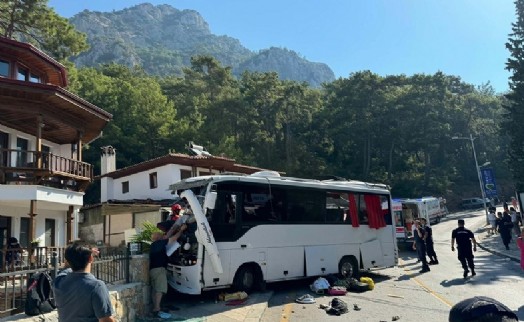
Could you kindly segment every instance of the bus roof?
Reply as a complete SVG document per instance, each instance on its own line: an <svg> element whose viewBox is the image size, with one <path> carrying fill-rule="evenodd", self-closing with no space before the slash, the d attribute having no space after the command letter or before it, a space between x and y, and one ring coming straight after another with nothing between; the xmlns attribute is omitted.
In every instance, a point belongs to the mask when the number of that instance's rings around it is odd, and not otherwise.
<svg viewBox="0 0 524 322"><path fill-rule="evenodd" d="M288 186L299 186L303 187L316 188L340 190L345 190L350 189L351 191L364 192L370 192L389 193L389 188L386 184L369 183L352 180L345 181L335 180L320 180L289 177L284 177L273 175L264 176L260 175L228 175L220 174L218 175L204 176L187 178L169 186L169 189L173 191L189 189L195 187L206 185L210 182L232 181L236 181L248 183L264 183L273 185Z"/></svg>

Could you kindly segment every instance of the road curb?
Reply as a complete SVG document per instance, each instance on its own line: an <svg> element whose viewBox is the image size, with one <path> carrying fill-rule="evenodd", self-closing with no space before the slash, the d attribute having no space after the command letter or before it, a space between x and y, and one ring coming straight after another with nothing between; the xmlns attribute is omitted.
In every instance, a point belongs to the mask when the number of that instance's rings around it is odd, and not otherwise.
<svg viewBox="0 0 524 322"><path fill-rule="evenodd" d="M520 258L518 258L512 255L501 252L497 250L492 249L485 246L484 246L480 240L477 240L477 245L482 249L493 254L498 256L505 257L515 262L521 263L520 262ZM486 226L480 226L482 227L477 227L475 230L475 235L479 235L484 232L484 230Z"/></svg>
<svg viewBox="0 0 524 322"><path fill-rule="evenodd" d="M518 262L520 263L520 259L516 258L513 256L494 250L488 248L484 246L479 242L477 242L478 246L482 249L496 255L500 256L505 257L513 261Z"/></svg>

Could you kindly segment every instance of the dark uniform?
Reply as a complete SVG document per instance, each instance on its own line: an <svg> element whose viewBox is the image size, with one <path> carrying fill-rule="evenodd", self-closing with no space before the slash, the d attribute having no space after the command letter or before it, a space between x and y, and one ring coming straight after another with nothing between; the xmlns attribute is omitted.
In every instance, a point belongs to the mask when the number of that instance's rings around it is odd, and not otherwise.
<svg viewBox="0 0 524 322"><path fill-rule="evenodd" d="M414 239L416 247L418 258L422 263L422 269L420 272L422 273L430 271L430 270L426 257L426 247L425 242L423 237L420 237L418 232L420 232L420 235L424 236L425 234L425 230L421 227L419 227L414 229Z"/></svg>
<svg viewBox="0 0 524 322"><path fill-rule="evenodd" d="M472 247L472 240L474 236L473 232L468 229L464 227L458 227L452 231L452 238L455 238L457 246L458 258L461 263L464 270L464 278L466 278L469 272L468 265L473 276L476 275L474 268L474 264L473 259L474 257Z"/></svg>
<svg viewBox="0 0 524 322"><path fill-rule="evenodd" d="M436 253L434 249L434 247L432 235L432 228L428 226L425 226L424 229L426 233L426 240L425 238L426 250L427 255L430 259L429 265L430 263L430 265L437 264L438 264L438 261Z"/></svg>

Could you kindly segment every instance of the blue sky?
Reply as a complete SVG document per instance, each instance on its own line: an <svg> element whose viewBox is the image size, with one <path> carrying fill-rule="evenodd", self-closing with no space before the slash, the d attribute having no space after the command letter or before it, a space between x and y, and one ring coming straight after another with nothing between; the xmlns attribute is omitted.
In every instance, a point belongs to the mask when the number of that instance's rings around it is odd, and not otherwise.
<svg viewBox="0 0 524 322"><path fill-rule="evenodd" d="M156 4L168 4L178 9L192 9L198 11L208 23L212 32L218 35L227 35L238 39L247 48L255 51L273 46L286 48L295 51L310 61L326 63L335 73L336 77L348 77L350 73L362 70L368 70L381 75L390 75L422 73L432 74L438 71L461 77L463 81L476 85L490 82L497 92L507 91L509 73L504 69L509 53L505 47L515 16L515 8L512 0L265 0L166 0L162 1L106 0L49 0L49 6L62 16L69 17L85 9L92 11L107 11L118 10L145 2Z"/></svg>

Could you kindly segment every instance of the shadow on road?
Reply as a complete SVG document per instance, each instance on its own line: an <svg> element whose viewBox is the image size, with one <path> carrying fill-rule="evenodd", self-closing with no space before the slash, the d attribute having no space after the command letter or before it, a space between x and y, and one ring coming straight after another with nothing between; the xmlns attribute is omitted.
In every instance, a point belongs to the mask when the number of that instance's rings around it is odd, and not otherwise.
<svg viewBox="0 0 524 322"><path fill-rule="evenodd" d="M442 285L444 287L449 287L453 286L462 285L466 284L468 281L468 279L460 278L454 278L456 279L448 280L444 280L439 284Z"/></svg>

